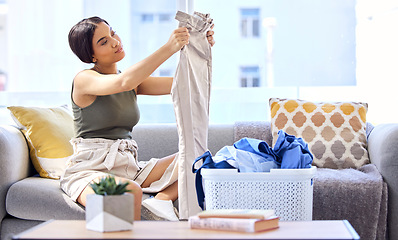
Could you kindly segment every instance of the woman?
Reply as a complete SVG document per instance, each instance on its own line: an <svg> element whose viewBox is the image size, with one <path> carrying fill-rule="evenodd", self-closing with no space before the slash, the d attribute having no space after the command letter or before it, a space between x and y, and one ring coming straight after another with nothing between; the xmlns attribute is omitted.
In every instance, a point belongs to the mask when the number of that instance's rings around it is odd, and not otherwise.
<svg viewBox="0 0 398 240"><path fill-rule="evenodd" d="M70 159L64 174L60 182L61 188L74 200L85 206L87 194L94 193L89 184L109 174L113 174L118 181L130 181L128 187L135 196L135 219L139 220L141 216L141 210L142 190L161 178L169 165L174 163L175 154L161 159L152 159L145 165L137 161L137 145L130 135L131 130L137 123L139 119L139 112L136 101L136 94L155 95L170 94L173 77L154 77L150 76L160 65L183 47L189 43L189 31L185 28L179 28L173 31L168 41L153 54L122 72L117 70L117 63L124 58L125 54L120 38L104 19L97 17L92 17L82 20L71 28L69 35L69 44L73 52L85 63L94 63L94 67L79 72L74 78L71 96L75 128L75 138L70 141L74 147L74 154ZM178 190L177 181L171 183L152 198L144 201L143 205L157 216L172 221L178 221L172 202L178 198ZM210 45L214 46L213 31L207 31L207 38Z"/></svg>

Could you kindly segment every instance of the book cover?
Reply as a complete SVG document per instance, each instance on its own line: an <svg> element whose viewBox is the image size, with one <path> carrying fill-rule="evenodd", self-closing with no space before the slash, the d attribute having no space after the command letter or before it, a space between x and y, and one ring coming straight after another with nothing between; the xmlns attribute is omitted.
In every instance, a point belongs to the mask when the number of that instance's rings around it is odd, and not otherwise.
<svg viewBox="0 0 398 240"><path fill-rule="evenodd" d="M262 219L266 219L271 217L275 215L275 211L271 209L267 210L251 209L214 209L210 210L206 210L199 213L196 215L200 218L245 218Z"/></svg>
<svg viewBox="0 0 398 240"><path fill-rule="evenodd" d="M275 229L279 227L279 217L275 216L267 219L237 218L200 218L197 216L191 216L188 220L190 228L193 229L221 230L228 231L244 232L251 233Z"/></svg>

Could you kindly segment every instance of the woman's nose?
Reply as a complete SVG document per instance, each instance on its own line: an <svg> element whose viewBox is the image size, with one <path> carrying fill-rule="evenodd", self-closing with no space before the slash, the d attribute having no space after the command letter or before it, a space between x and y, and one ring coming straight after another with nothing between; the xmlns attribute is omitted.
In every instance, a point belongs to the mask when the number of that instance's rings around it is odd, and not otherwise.
<svg viewBox="0 0 398 240"><path fill-rule="evenodd" d="M116 40L118 39L113 39L113 45L112 45L114 48L120 45L120 41Z"/></svg>

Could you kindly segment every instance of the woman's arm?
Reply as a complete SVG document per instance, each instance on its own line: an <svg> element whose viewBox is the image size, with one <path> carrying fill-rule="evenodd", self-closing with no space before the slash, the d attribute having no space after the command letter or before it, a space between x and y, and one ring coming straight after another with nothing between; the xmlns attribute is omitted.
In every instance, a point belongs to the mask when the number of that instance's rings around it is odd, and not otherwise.
<svg viewBox="0 0 398 240"><path fill-rule="evenodd" d="M137 94L146 95L165 95L170 94L172 85L173 79L172 77L149 77L143 82L138 86L137 91L136 89Z"/></svg>
<svg viewBox="0 0 398 240"><path fill-rule="evenodd" d="M155 52L145 59L130 67L121 74L101 74L91 70L86 70L79 73L74 80L76 94L81 95L89 95L94 96L103 95L107 95L130 90L135 89L145 80L150 78L149 76L165 61L184 46L188 44L189 36L188 30L185 28L178 28L172 34L168 42Z"/></svg>
<svg viewBox="0 0 398 240"><path fill-rule="evenodd" d="M137 90L137 94L146 95L163 95L170 94L172 85L173 79L172 77L149 77L138 86ZM212 46L215 44L214 37L213 39L214 32L213 30L209 30L206 35L206 37L210 45Z"/></svg>

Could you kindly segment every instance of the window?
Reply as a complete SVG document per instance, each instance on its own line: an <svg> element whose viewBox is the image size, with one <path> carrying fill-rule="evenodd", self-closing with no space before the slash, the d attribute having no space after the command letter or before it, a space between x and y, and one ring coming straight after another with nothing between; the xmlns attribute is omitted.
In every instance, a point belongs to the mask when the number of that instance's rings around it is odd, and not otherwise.
<svg viewBox="0 0 398 240"><path fill-rule="evenodd" d="M141 17L141 21L144 23L152 23L154 20L154 16L153 14L149 14L145 13L147 14L142 14Z"/></svg>
<svg viewBox="0 0 398 240"><path fill-rule="evenodd" d="M161 13L163 14L159 14L159 21L162 22L167 22L171 21L172 17L171 18L171 14L167 14L167 13L165 14Z"/></svg>
<svg viewBox="0 0 398 240"><path fill-rule="evenodd" d="M6 89L6 84L7 78L6 74L7 62L6 56L7 50L6 30L7 20L6 22L7 14L7 5L5 4L5 0L1 1L0 2L0 54L0 91L5 91Z"/></svg>
<svg viewBox="0 0 398 240"><path fill-rule="evenodd" d="M71 26L84 17L96 15L105 18L117 32L122 39L127 56L117 65L121 71L151 54L166 42L177 25L174 17L177 9L210 13L215 22L216 44L213 50L212 91L210 123L231 123L238 120L263 120L269 118L267 109L269 97L298 98L315 101L363 101L369 103L368 120L373 123L396 122L398 112L391 111L385 103L385 96L394 96L398 77L396 69L398 62L398 32L393 30L398 20L398 0L372 1L340 0L284 0L272 1L254 0L250 1L206 0L115 0L118 11L111 10L109 0L61 0L57 1L47 0L38 1L24 0L0 0L0 106L0 119L8 115L3 106L13 105L48 106L70 104L70 94L71 82L76 73L91 66L80 62L69 49L66 36ZM174 115L170 97L140 97L139 102L142 114L141 123L174 122ZM160 76L173 76L180 55L175 54L153 75Z"/></svg>
<svg viewBox="0 0 398 240"><path fill-rule="evenodd" d="M0 91L5 91L6 89L6 77L5 72L4 72L0 70Z"/></svg>
<svg viewBox="0 0 398 240"><path fill-rule="evenodd" d="M257 66L251 66L247 67L242 67L240 68L241 74L240 80L241 84L241 87L259 87L260 85L260 78L259 67Z"/></svg>
<svg viewBox="0 0 398 240"><path fill-rule="evenodd" d="M164 77L172 76L173 75L173 71L169 69L159 69L159 76Z"/></svg>
<svg viewBox="0 0 398 240"><path fill-rule="evenodd" d="M255 9L241 9L241 33L242 37L259 37L259 30L260 26L259 21L260 16L259 14L260 10L257 8Z"/></svg>
<svg viewBox="0 0 398 240"><path fill-rule="evenodd" d="M172 20L171 14L165 13L159 13L161 14L154 13L152 14L146 13L141 15L141 20L144 24L145 23L169 22Z"/></svg>

